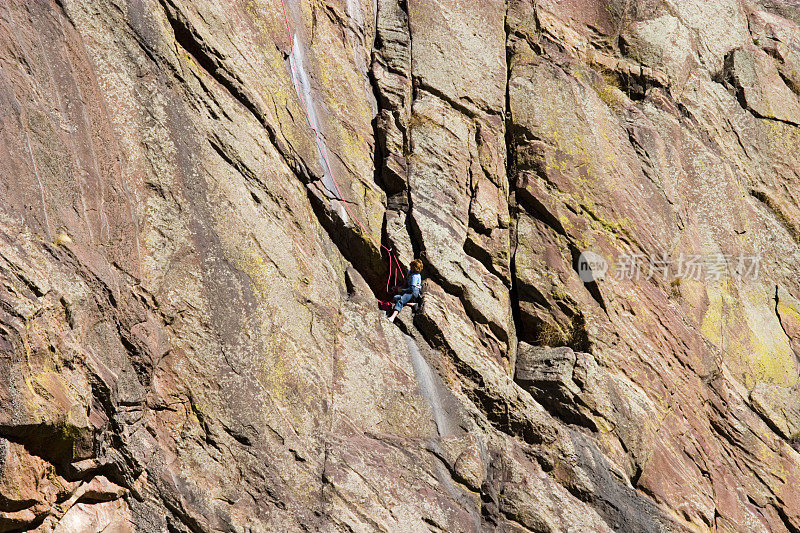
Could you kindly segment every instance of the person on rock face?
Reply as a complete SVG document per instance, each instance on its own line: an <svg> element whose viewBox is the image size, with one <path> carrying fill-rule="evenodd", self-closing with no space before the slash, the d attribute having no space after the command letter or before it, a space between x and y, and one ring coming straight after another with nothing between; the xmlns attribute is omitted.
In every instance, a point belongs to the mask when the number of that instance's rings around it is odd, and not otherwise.
<svg viewBox="0 0 800 533"><path fill-rule="evenodd" d="M421 260L415 258L411 263L406 279L405 285L401 290L400 294L394 296L395 305L392 314L387 318L392 323L403 307L409 303L412 299L419 301L422 284L422 280L421 273L423 268L423 264Z"/></svg>

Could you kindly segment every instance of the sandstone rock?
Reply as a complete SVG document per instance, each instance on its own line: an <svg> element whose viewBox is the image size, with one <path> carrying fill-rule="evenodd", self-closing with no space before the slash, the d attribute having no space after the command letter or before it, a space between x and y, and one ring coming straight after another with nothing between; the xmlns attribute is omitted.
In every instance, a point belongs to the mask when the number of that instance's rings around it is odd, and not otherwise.
<svg viewBox="0 0 800 533"><path fill-rule="evenodd" d="M73 531L115 531L122 533L131 533L135 532L130 511L123 502L117 501L107 503L88 505L80 503L71 508L51 531L55 533L65 533Z"/></svg>
<svg viewBox="0 0 800 533"><path fill-rule="evenodd" d="M786 121L795 124L800 124L800 100L782 80L777 69L772 60L766 53L754 47L747 47L733 51L727 65L737 89L741 92L745 105L760 117L769 118Z"/></svg>
<svg viewBox="0 0 800 533"><path fill-rule="evenodd" d="M478 491L482 485L486 475L486 470L479 452L475 447L471 447L460 454L453 465L453 469L456 479L462 481L474 490Z"/></svg>
<svg viewBox="0 0 800 533"><path fill-rule="evenodd" d="M465 484L473 490L479 493L487 474L487 470L481 444L473 434L467 434L462 436L449 436L441 438L441 445L445 458L451 466L454 475L454 479Z"/></svg>
<svg viewBox="0 0 800 533"><path fill-rule="evenodd" d="M111 501L121 498L127 493L126 489L116 484L111 482L103 476L98 476L91 479L84 489L81 499L98 502Z"/></svg>
<svg viewBox="0 0 800 533"><path fill-rule="evenodd" d="M782 387L759 382L750 394L750 398L756 411L767 420L770 425L776 428L785 439L796 441L800 436L800 397L796 388Z"/></svg>
<svg viewBox="0 0 800 533"><path fill-rule="evenodd" d="M724 59L728 52L745 44L751 40L749 34L746 13L743 7L739 2L732 0L712 0L703 4L667 0L663 3L667 11L674 13L684 26L688 28L693 35L699 59L709 72L716 73L722 69Z"/></svg>
<svg viewBox="0 0 800 533"><path fill-rule="evenodd" d="M4 531L24 530L34 523L37 517L29 508L14 512L3 512L0 516L0 530Z"/></svg>
<svg viewBox="0 0 800 533"><path fill-rule="evenodd" d="M555 348L547 348L528 345L524 342L518 351L515 380L544 385L550 383L558 387L563 387L563 392L575 394L580 390L572 378L577 357L573 350L567 347Z"/></svg>
<svg viewBox="0 0 800 533"><path fill-rule="evenodd" d="M0 5L0 388L0 530L83 531L800 531L797 385L800 206L797 5L771 0L508 1L360 0L261 2L43 0ZM425 260L426 312L388 324L374 307L386 297L387 254L380 246L393 247L404 265L419 255ZM670 262L629 277L624 258L718 258L716 276L694 276ZM609 261L605 277L582 280L577 259L592 250ZM748 272L742 257L759 257L759 270Z"/></svg>
<svg viewBox="0 0 800 533"><path fill-rule="evenodd" d="M434 0L412 0L408 5L410 27L412 34L412 71L422 88L452 101L454 105L486 111L496 111L503 106L505 81L504 70L505 48L505 34L503 26L504 3L497 0L482 0L476 3L464 5Z"/></svg>
<svg viewBox="0 0 800 533"><path fill-rule="evenodd" d="M797 23L769 12L761 11L755 11L750 17L750 22L754 43L778 60L778 68L782 77L790 88L796 93L800 93L800 28Z"/></svg>

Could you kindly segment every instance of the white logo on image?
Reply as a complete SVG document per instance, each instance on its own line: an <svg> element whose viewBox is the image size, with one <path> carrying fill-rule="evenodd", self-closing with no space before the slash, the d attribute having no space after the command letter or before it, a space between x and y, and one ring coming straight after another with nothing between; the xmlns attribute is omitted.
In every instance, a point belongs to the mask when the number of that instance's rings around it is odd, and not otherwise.
<svg viewBox="0 0 800 533"><path fill-rule="evenodd" d="M578 259L577 266L578 274L581 280L585 283L601 280L606 274L608 270L608 263L604 257L596 253L590 251L586 251L581 253Z"/></svg>

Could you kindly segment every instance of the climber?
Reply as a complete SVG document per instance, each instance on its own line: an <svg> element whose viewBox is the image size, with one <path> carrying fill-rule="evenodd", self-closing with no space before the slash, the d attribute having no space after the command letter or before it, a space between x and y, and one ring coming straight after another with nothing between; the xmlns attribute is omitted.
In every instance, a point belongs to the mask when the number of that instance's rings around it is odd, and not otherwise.
<svg viewBox="0 0 800 533"><path fill-rule="evenodd" d="M423 267L422 260L416 259L411 262L411 264L406 280L405 286L401 289L400 294L394 296L395 305L392 313L387 319L392 323L401 310L406 305L418 305L420 300L420 295L422 287L422 281L421 274ZM415 303L411 303L413 299Z"/></svg>

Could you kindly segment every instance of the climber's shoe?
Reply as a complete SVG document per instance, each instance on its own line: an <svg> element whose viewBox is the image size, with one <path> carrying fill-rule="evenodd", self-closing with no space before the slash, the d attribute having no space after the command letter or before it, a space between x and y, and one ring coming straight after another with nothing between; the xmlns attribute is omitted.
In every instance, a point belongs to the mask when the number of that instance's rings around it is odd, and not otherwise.
<svg viewBox="0 0 800 533"><path fill-rule="evenodd" d="M425 296L424 298L424 295L419 298L418 302L414 303L413 311L414 315L421 314L424 312Z"/></svg>

